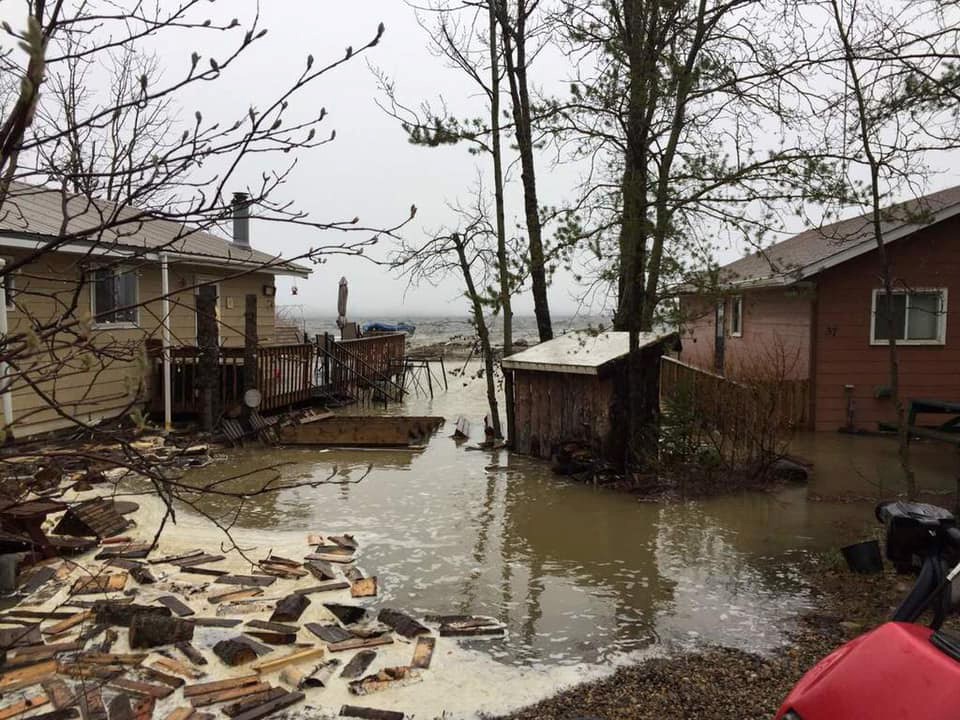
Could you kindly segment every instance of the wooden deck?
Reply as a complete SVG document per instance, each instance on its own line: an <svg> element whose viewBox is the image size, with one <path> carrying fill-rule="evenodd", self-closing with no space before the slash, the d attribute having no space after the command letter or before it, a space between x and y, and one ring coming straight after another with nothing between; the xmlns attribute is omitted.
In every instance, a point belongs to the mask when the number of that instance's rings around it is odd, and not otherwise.
<svg viewBox="0 0 960 720"><path fill-rule="evenodd" d="M279 439L281 443L295 445L360 447L422 447L444 422L444 418L432 416L353 416L335 415L304 424L288 426L280 430Z"/></svg>

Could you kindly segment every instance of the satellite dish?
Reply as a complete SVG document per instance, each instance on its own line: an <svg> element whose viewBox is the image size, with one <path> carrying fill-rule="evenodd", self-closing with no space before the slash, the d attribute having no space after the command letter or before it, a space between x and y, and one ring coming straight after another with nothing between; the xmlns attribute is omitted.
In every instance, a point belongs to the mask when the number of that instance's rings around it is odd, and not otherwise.
<svg viewBox="0 0 960 720"><path fill-rule="evenodd" d="M255 409L259 407L261 403L261 394L259 390L255 389L249 389L244 394L243 398L245 406L252 409Z"/></svg>

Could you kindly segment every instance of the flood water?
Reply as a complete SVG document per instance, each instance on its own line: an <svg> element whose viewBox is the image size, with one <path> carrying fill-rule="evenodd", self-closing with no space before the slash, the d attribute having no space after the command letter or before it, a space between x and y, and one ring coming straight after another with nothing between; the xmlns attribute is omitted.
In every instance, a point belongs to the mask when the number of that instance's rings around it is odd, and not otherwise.
<svg viewBox="0 0 960 720"><path fill-rule="evenodd" d="M390 412L443 415L449 421L424 451L261 449L236 452L227 460L196 474L203 483L272 465L284 481L364 478L355 484L299 488L250 499L240 510L236 524L261 539L265 548L303 541L307 532L355 532L363 548L360 566L380 579L378 605L401 607L417 613L465 613L495 616L509 627L503 639L463 641L504 665L534 668L615 663L645 651L696 647L707 643L764 652L782 644L791 622L808 602L808 594L794 568L801 553L836 548L874 532L873 497L877 488L866 480L871 468L887 470L890 441L859 438L799 438L797 446L819 461L812 484L766 493L742 493L699 501L670 504L641 502L629 495L573 483L552 474L546 464L498 452L472 450L450 439L454 419L462 413L471 419L478 439L482 436L483 383L451 379L451 391L432 400L416 398ZM809 501L808 494L827 495L840 479L851 487L851 477L860 478L862 502ZM241 481L252 488L270 476L265 472ZM209 502L204 509L225 515L235 511ZM857 447L865 448L863 467L856 466ZM943 471L956 459L948 452Z"/></svg>

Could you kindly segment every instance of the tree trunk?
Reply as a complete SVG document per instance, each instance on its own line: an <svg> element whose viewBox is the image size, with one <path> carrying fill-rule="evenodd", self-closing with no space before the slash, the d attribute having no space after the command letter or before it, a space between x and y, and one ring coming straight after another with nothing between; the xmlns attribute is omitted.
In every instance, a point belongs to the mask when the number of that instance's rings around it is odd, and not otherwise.
<svg viewBox="0 0 960 720"><path fill-rule="evenodd" d="M500 420L494 373L494 359L487 326L483 314L482 300L477 291L466 254L463 238L455 234L453 239L457 252L459 262L466 286L468 299L470 300L478 335L480 341L485 370L488 401L494 433L497 438L502 438L502 430Z"/></svg>
<svg viewBox="0 0 960 720"><path fill-rule="evenodd" d="M488 0L491 79L491 125L496 215L497 249L497 256L500 286L500 302L503 319L503 358L512 354L512 307L510 273L508 263L506 243L505 210L500 121L500 75L499 52L495 0ZM503 370L504 378L507 430L507 441L511 447L515 434L515 415L514 380L512 372Z"/></svg>
<svg viewBox="0 0 960 720"><path fill-rule="evenodd" d="M547 292L546 264L539 211L532 133L532 122L527 74L526 45L526 7L522 0L518 5L516 27L511 23L506 0L495 0L503 41L504 58L509 82L515 134L521 163L521 177L524 194L524 209L528 238L531 283L540 342L552 339L553 335ZM517 53L514 58L514 45Z"/></svg>
<svg viewBox="0 0 960 720"><path fill-rule="evenodd" d="M214 285L205 285L198 288L196 299L197 333L197 343L200 355L198 369L198 381L200 388L202 429L207 432L211 432L220 413L220 399L218 331L216 313L217 291Z"/></svg>

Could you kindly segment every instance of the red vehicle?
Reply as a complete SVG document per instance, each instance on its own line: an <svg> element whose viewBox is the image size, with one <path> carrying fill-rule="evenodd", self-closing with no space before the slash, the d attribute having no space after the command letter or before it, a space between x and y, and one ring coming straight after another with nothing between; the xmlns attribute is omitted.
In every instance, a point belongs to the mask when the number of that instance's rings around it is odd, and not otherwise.
<svg viewBox="0 0 960 720"><path fill-rule="evenodd" d="M919 503L892 502L878 505L876 516L887 528L886 540L887 556L900 571L919 570L918 579L910 593L894 613L893 620L837 649L806 673L786 699L776 716L776 720L888 720L912 718L927 720L960 719L960 638L939 630L952 603L952 581L960 572L960 531L952 514L941 508ZM933 618L930 627L914 624L929 607L933 609Z"/></svg>

